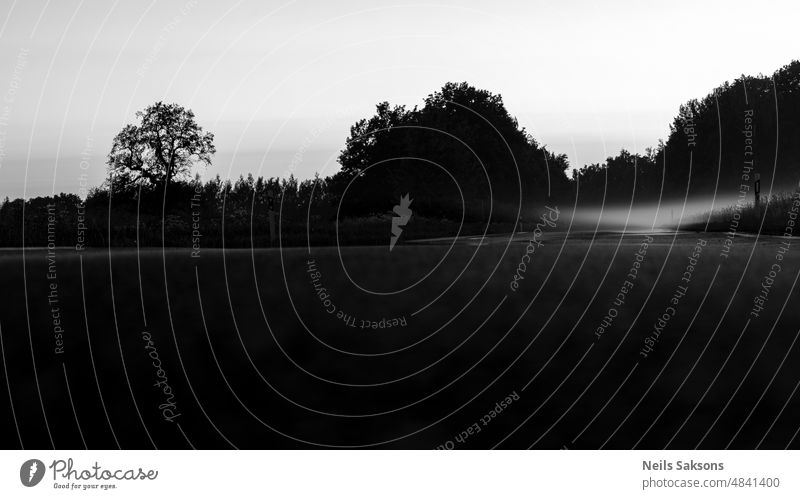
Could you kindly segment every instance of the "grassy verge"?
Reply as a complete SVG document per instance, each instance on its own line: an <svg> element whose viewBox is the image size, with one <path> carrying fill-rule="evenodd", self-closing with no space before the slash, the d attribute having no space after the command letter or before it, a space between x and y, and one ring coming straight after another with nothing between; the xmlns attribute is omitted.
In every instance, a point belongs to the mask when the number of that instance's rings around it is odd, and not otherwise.
<svg viewBox="0 0 800 499"><path fill-rule="evenodd" d="M792 214L796 217L800 200L800 192L793 193L783 193L764 199L758 207L753 203L731 206L699 215L687 223L681 224L680 229L716 232L727 232L732 231L780 235L785 233L790 221L794 225L794 219L790 218Z"/></svg>

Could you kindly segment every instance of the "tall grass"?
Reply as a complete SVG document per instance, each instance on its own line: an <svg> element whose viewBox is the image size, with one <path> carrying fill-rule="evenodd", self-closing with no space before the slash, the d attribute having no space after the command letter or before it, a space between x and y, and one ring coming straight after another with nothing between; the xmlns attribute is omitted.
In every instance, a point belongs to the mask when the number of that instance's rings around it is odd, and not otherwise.
<svg viewBox="0 0 800 499"><path fill-rule="evenodd" d="M784 234L789 221L792 208L795 202L800 203L800 192L782 193L766 198L757 206L752 202L741 205L734 205L704 213L698 215L679 228L688 230L705 230L713 232L727 232L732 231L771 234Z"/></svg>

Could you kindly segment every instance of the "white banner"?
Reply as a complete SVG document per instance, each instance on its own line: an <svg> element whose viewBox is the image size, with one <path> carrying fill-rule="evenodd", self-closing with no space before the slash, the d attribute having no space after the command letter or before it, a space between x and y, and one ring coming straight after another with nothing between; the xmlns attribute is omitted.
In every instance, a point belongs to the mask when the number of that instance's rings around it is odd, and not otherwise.
<svg viewBox="0 0 800 499"><path fill-rule="evenodd" d="M0 498L73 497L137 498L192 494L198 497L362 498L470 497L679 497L722 497L800 498L797 472L800 456L794 451L469 451L452 452L434 451L1 451Z"/></svg>

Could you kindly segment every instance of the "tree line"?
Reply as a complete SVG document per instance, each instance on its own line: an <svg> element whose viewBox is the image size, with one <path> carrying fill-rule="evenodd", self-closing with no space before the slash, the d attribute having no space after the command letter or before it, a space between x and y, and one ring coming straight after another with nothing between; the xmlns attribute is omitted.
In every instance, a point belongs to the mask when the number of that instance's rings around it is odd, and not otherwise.
<svg viewBox="0 0 800 499"><path fill-rule="evenodd" d="M83 243L86 247L155 246L188 247L197 236L202 247L244 247L270 245L269 214L271 205L280 216L275 218L276 225L281 223L285 244L304 244L306 233L304 222L312 189L316 200L324 201L327 195L325 179L299 180L291 176L287 179L255 177L249 175L235 180L223 180L218 176L204 182L198 178L172 181L165 196L163 187L159 187L114 191L104 185L90 190L85 201L73 194L2 201L0 208L0 246L22 246L23 236L26 247L41 247L47 245L49 233L54 233L57 246L75 246ZM329 235L312 232L313 239L327 239ZM321 226L315 214L311 223Z"/></svg>
<svg viewBox="0 0 800 499"><path fill-rule="evenodd" d="M109 175L107 182L90 190L85 201L72 194L26 200L6 200L0 207L0 246L45 246L54 218L59 246L85 245L93 247L118 246L186 246L196 241L207 247L240 247L277 245L382 243L389 238L393 206L405 195L413 197L414 224L405 233L419 237L455 234L463 223L468 230L483 230L484 223L494 224L494 230L510 230L522 210L568 189L566 156L554 154L538 144L506 109L500 96L463 83L450 83L427 97L421 109L378 103L375 116L355 122L338 159L342 169L330 177L301 180L243 176L233 182L216 176L205 182L191 172L212 165L215 137L198 126L193 112L175 104L157 103L136 114L137 123L127 125L115 136L107 160ZM280 241L272 239L269 226L272 219Z"/></svg>
<svg viewBox="0 0 800 499"><path fill-rule="evenodd" d="M157 103L136 114L137 123L125 126L113 140L107 160L109 175L107 182L90 190L85 200L73 194L3 201L0 207L0 246L45 246L53 237L62 247L84 243L88 246L190 246L195 239L208 247L275 246L268 229L272 218L281 244L294 245L349 243L382 243L389 238L393 206L408 194L412 207L419 237L453 234L460 224L481 233L486 222L508 228L545 203L643 202L666 198L738 191L747 160L760 175L763 190L797 183L800 143L794 140L800 130L800 62L794 61L769 76L743 77L723 84L704 97L682 104L670 127L669 137L641 154L624 150L600 164L585 165L568 176L568 159L543 147L506 109L501 96L465 83L449 83L425 98L422 106L410 108L379 102L374 115L355 122L339 156L340 170L332 176L301 180L243 176L231 181L215 176L203 182L195 171L213 164L214 135L199 127L192 112L176 104Z"/></svg>
<svg viewBox="0 0 800 499"><path fill-rule="evenodd" d="M769 75L742 76L731 82L725 82L701 99L693 99L680 106L678 113L671 124L669 137L641 155L623 150L616 156L610 157L602 164L586 165L573 173L573 183L579 180L580 198L587 202L597 203L603 201L644 201L685 196L728 195L738 192L743 181L752 189L755 173L759 173L763 193L768 196L770 185L775 193L797 184L800 177L800 143L796 140L800 131L800 61L793 61Z"/></svg>

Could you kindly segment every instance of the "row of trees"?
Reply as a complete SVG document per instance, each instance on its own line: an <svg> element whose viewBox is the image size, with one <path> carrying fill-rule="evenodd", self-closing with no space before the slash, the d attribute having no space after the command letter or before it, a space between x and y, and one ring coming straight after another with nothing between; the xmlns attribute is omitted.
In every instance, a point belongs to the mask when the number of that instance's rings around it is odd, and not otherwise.
<svg viewBox="0 0 800 499"><path fill-rule="evenodd" d="M84 234L88 245L187 245L200 226L204 245L246 246L269 244L269 211L276 210L284 244L304 244L308 234L314 243L335 243L335 222L347 219L390 219L392 207L407 193L413 200L414 216L430 220L479 222L494 221L515 222L520 209L523 214L549 200L571 202L577 188L582 202L649 200L660 194L671 197L738 190L745 161L753 160L754 172L760 172L765 193L770 185L796 184L800 142L794 140L800 132L800 62L795 61L769 76L744 77L725 83L704 98L681 105L666 140L638 155L624 150L600 164L585 165L567 178L568 160L538 144L505 107L501 96L463 83L449 83L426 98L422 107L409 108L379 103L373 116L354 123L339 158L341 169L333 176L308 180L242 177L232 182L215 177L205 183L192 175L196 168L210 165L215 151L213 135L199 127L192 112L178 105L158 102L137 114L137 123L125 126L114 139L108 158L109 180L91 191L85 201L72 194L27 200L6 200L0 207L0 246L27 246L46 245L48 235L69 246ZM359 221L354 232L367 229Z"/></svg>
<svg viewBox="0 0 800 499"><path fill-rule="evenodd" d="M628 200L633 196L639 200L645 200L662 191L666 197L684 196L688 189L689 196L716 193L730 193L738 191L746 161L753 161L753 172L761 175L762 189L766 195L771 184L775 192L796 184L800 175L800 142L796 140L800 133L800 61L794 61L769 76L759 75L755 77L743 76L731 82L726 82L702 99L693 99L681 106L670 127L669 137L653 149L648 149L644 155L632 154L623 150L618 156L608 158L604 164L587 165L576 172L572 179L580 178L580 198L594 202L601 200L605 194L606 200Z"/></svg>
<svg viewBox="0 0 800 499"><path fill-rule="evenodd" d="M354 123L339 158L340 172L324 180L332 196L341 202L341 212L347 216L365 216L389 211L402 194L413 193L416 211L433 216L460 217L464 210L467 216L483 219L490 208L504 217L505 206L515 206L563 192L568 186L566 156L554 154L538 144L506 109L501 96L463 83L447 83L442 89L428 96L421 108L409 109L384 102L377 105L375 116ZM215 151L213 134L205 132L197 123L193 112L178 105L159 102L136 114L139 123L125 126L114 139L108 158L110 177L107 189L116 196L147 190L169 190L173 182L187 182L195 166L209 166Z"/></svg>
<svg viewBox="0 0 800 499"><path fill-rule="evenodd" d="M233 181L223 180L218 176L204 182L197 178L190 180L172 179L166 197L162 187L110 190L105 185L91 190L84 201L74 194L62 194L52 197L39 197L24 201L19 199L0 202L0 246L10 247L21 246L23 242L29 247L43 247L54 239L56 246L73 246L83 242L87 247L124 246L159 246L189 247L195 242L201 247L219 247L224 244L229 247L270 246L269 216L270 206L281 214L274 221L281 223L284 244L305 244L307 218L310 200L314 199L323 207L331 207L325 179L298 180L293 177L286 179L254 177L249 175ZM319 210L310 217L311 224L319 228L324 227L322 219L331 215L325 210ZM312 232L312 241L328 240L329 234Z"/></svg>
<svg viewBox="0 0 800 499"><path fill-rule="evenodd" d="M342 169L331 177L308 180L242 177L232 183L216 177L206 182L191 176L198 167L210 166L215 149L213 135L200 128L192 111L175 104L157 103L136 114L137 123L125 126L115 137L108 156L109 180L91 191L85 201L71 194L53 198L6 201L0 208L0 246L42 246L46 243L55 213L58 245L74 245L83 237L89 246L162 245L185 246L199 234L204 246L228 246L270 245L269 228L270 210L276 211L283 244L304 244L308 235L313 242L332 244L336 239L336 221L356 220L347 242L366 242L356 233L370 231L363 221L371 219L377 225L375 238L389 237L383 225L391 218L391 209L403 195L411 194L415 217L427 220L434 231L437 224L444 228L463 218L467 222L499 221L516 221L518 211L569 189L566 157L544 149L507 111L500 96L464 83L450 83L426 98L421 108L408 109L383 102L377 105L375 116L354 123L339 159Z"/></svg>

